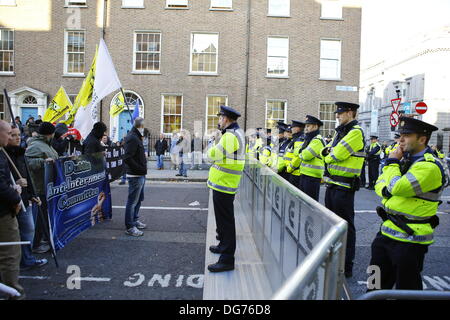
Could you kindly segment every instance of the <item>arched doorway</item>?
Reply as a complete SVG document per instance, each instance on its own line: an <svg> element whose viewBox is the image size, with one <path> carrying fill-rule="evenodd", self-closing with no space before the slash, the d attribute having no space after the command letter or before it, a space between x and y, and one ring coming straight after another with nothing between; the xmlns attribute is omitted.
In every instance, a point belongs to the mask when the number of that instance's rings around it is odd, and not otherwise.
<svg viewBox="0 0 450 320"><path fill-rule="evenodd" d="M130 115L126 107L118 116L112 117L110 115L110 137L113 142L121 141L125 137L132 127L132 123ZM133 114L135 107L139 105L139 116L142 117L144 116L144 105L143 100L140 95L133 91L129 90L124 90L125 98L130 110L131 114ZM115 95L111 101L110 108L114 105L119 98L120 92Z"/></svg>

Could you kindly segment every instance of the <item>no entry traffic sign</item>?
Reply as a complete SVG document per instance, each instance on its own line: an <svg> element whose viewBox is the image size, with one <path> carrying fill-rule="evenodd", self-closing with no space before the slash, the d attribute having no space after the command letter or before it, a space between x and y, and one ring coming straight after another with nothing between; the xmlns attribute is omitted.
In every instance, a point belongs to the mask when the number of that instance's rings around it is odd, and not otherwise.
<svg viewBox="0 0 450 320"><path fill-rule="evenodd" d="M419 114L424 114L427 110L428 107L427 106L424 102L418 102L415 107L416 112Z"/></svg>

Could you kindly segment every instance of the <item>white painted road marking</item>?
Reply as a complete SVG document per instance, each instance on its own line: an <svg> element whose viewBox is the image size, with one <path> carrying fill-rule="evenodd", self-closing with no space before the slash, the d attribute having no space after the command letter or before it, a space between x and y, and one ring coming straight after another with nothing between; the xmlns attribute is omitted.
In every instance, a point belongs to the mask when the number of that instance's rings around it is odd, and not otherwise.
<svg viewBox="0 0 450 320"><path fill-rule="evenodd" d="M207 208L196 208L178 207L142 207L141 205L140 209L149 210L164 210L183 211L206 211L209 209ZM112 206L113 209L124 209L127 207L123 206Z"/></svg>
<svg viewBox="0 0 450 320"><path fill-rule="evenodd" d="M450 277L448 276L429 276L425 275L422 277L423 281L423 289L426 290L450 291ZM368 286L367 285L367 281L357 281L358 285Z"/></svg>
<svg viewBox="0 0 450 320"><path fill-rule="evenodd" d="M50 277L40 276L19 276L19 279L29 279L44 280L50 279Z"/></svg>

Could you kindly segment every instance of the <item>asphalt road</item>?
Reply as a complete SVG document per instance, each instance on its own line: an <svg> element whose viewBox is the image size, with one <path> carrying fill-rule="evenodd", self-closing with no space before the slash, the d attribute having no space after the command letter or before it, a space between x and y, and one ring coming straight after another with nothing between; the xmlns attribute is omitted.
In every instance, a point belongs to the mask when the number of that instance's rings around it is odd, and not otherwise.
<svg viewBox="0 0 450 320"><path fill-rule="evenodd" d="M135 238L124 235L124 208L128 191L127 186L112 185L113 213L113 220L95 226L82 234L58 253L60 268L56 268L49 254L39 255L49 259L50 263L42 268L21 273L21 283L25 288L29 299L83 299L87 300L116 299L136 300L143 299L183 299L202 300L208 199L208 190L204 183L161 183L147 185L141 212L141 220L148 225L143 237ZM353 279L347 280L353 298L365 293L367 276L366 270L370 260L370 246L380 226L380 219L374 211L380 200L373 191L362 189L356 195L355 207L356 213L357 245ZM450 290L450 205L445 202L439 208L440 223L436 232L436 243L431 246L425 260L423 275L424 287L428 290ZM77 265L80 269L81 282L75 282ZM326 190L321 188L321 204ZM444 196L450 197L450 190L446 189ZM80 289L76 288L76 283L80 283Z"/></svg>
<svg viewBox="0 0 450 320"><path fill-rule="evenodd" d="M112 221L101 223L86 231L58 252L59 269L57 269L49 254L38 255L50 259L49 264L39 269L22 272L21 284L25 287L28 299L81 299L85 300L118 299L134 300L145 299L202 299L207 217L208 190L204 183L173 183L169 184L146 184L145 199L142 204L140 219L148 225L143 237L135 238L125 235L124 218L124 208L128 190L127 186L112 185L113 215ZM80 289L76 288L77 265L80 271Z"/></svg>

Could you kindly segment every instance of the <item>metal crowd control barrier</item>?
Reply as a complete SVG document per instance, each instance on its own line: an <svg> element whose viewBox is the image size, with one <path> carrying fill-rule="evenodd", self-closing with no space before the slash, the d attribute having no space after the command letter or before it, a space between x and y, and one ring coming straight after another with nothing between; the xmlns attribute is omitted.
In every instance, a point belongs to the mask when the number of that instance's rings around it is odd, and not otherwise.
<svg viewBox="0 0 450 320"><path fill-rule="evenodd" d="M277 174L257 161L251 160L245 166L238 198L248 222L257 248L274 291L273 299L328 300L341 299L346 244L347 222L293 186Z"/></svg>

